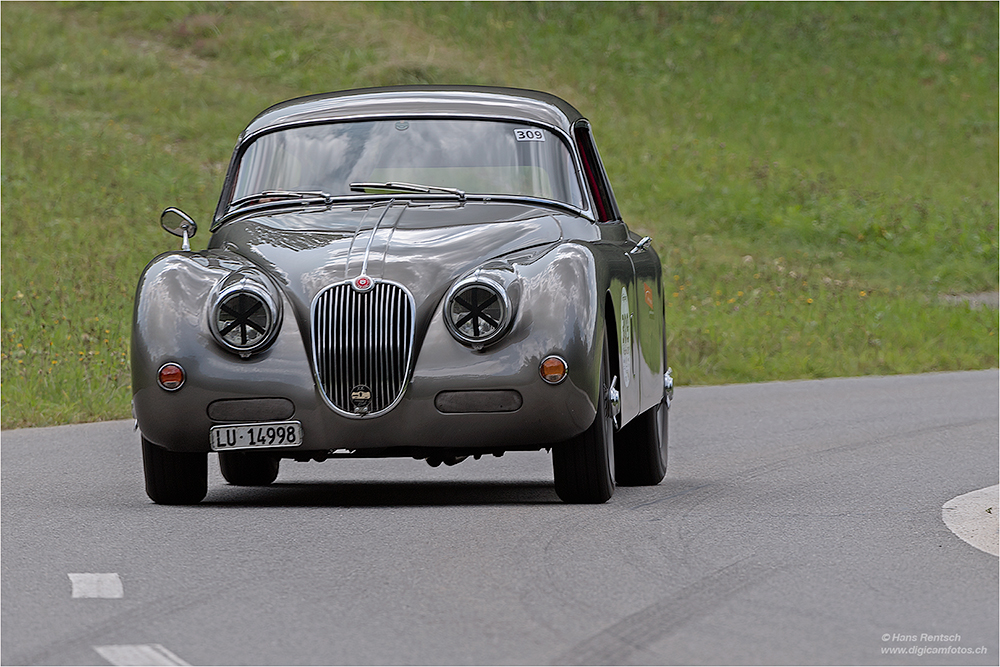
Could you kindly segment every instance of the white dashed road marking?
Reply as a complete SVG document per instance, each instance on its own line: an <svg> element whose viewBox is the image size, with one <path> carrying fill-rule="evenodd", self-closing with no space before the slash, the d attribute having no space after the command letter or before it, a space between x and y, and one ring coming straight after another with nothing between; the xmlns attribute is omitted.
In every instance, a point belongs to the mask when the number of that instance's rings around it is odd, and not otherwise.
<svg viewBox="0 0 1000 667"><path fill-rule="evenodd" d="M122 581L117 573L69 573L68 576L72 583L72 598L122 598L124 594Z"/></svg>
<svg viewBox="0 0 1000 667"><path fill-rule="evenodd" d="M96 652L112 665L121 666L144 665L156 666L161 665L189 665L161 644L136 644L134 645L113 645L92 647ZM72 585L72 598L99 598L112 599L125 597L121 579L117 573L67 573Z"/></svg>
<svg viewBox="0 0 1000 667"><path fill-rule="evenodd" d="M153 666L166 665L190 665L184 661L160 644L147 644L145 645L124 645L94 646L94 650L112 665L128 666L133 665L149 665Z"/></svg>
<svg viewBox="0 0 1000 667"><path fill-rule="evenodd" d="M942 518L947 527L960 538L975 547L993 555L1000 555L1000 484L958 496L947 502L942 508Z"/></svg>

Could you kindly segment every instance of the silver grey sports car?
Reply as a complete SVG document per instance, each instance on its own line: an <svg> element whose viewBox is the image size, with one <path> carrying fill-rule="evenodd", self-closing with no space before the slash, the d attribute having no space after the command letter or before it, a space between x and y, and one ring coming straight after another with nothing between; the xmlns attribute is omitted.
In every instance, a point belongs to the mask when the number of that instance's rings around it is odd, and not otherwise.
<svg viewBox="0 0 1000 667"><path fill-rule="evenodd" d="M552 450L555 491L566 502L600 503L610 499L616 485L656 485L664 477L667 461L667 417L674 386L666 355L661 263L648 238L629 231L621 217L587 120L571 105L547 93L505 88L420 86L354 90L299 98L270 107L255 118L238 139L210 228L208 249L192 253L188 241L198 229L191 217L172 207L163 212L161 225L184 239L182 250L159 255L145 268L137 286L132 337L133 410L141 436L147 494L158 504L196 504L207 495L207 454L217 451L222 475L232 485L268 485L277 478L280 460L317 461L341 457L413 457L434 466L513 451Z"/></svg>

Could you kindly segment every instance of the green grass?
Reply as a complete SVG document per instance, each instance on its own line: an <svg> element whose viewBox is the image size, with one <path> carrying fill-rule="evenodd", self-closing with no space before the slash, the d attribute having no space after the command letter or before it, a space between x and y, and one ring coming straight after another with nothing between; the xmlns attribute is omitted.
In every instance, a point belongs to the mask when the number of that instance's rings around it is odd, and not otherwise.
<svg viewBox="0 0 1000 667"><path fill-rule="evenodd" d="M4 3L1 22L2 327L2 427L7 428L129 416L128 342L134 285L146 261L179 243L157 228L159 211L178 204L207 227L235 137L258 111L288 97L343 88L402 83L498 84L541 89L562 95L590 117L627 223L653 235L667 269L671 366L680 385L997 367L997 312L945 304L938 295L998 289L998 6L994 3L654 3L372 3L69 3ZM205 230L192 245L204 248Z"/></svg>

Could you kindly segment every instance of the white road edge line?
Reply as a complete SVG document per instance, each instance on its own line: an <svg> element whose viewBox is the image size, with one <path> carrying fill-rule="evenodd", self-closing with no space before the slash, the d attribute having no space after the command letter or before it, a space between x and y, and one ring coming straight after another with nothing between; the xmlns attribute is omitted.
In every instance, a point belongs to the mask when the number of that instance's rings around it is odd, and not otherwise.
<svg viewBox="0 0 1000 667"><path fill-rule="evenodd" d="M94 650L112 665L119 666L162 666L185 666L189 664L178 657L160 644L146 644L144 645L122 645L94 646Z"/></svg>
<svg viewBox="0 0 1000 667"><path fill-rule="evenodd" d="M72 598L123 598L124 594L122 581L117 573L68 573L72 588Z"/></svg>
<svg viewBox="0 0 1000 667"><path fill-rule="evenodd" d="M995 556L1000 555L1000 484L957 496L942 506L942 518L946 526L959 538L978 549Z"/></svg>

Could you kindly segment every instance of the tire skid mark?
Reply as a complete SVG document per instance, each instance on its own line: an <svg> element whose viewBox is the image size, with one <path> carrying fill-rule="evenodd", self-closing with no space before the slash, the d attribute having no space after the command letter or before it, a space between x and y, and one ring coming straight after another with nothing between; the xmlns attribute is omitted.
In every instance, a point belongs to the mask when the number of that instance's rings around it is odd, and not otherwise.
<svg viewBox="0 0 1000 667"><path fill-rule="evenodd" d="M662 566L670 568L673 576L680 582L697 582L704 572L714 570L718 561L699 552L696 548L697 543L690 534L689 519L702 505L731 491L733 486L728 479L712 479L701 477L666 478L655 492L664 494L646 502L631 505L626 509L640 520L657 523L660 529L657 551L661 557L655 567Z"/></svg>
<svg viewBox="0 0 1000 667"><path fill-rule="evenodd" d="M542 563L544 578L544 585L548 590L547 598L558 600L563 607L573 609L584 609L590 612L598 611L587 601L584 595L582 600L580 592L577 588L567 588L561 584L562 579L564 562L558 555L558 551L565 548L567 542L577 535L586 534L587 527L580 519L558 526L545 542L542 552Z"/></svg>
<svg viewBox="0 0 1000 667"><path fill-rule="evenodd" d="M992 421L991 419L967 419L946 424L912 427L906 430L884 433L866 432L862 436L847 442L821 443L815 448L805 447L795 453L745 469L732 477L732 482L743 482L773 473L806 458L813 459L821 456L836 455L885 446L890 443L910 440L915 436L936 433L949 433L954 430L977 426Z"/></svg>
<svg viewBox="0 0 1000 667"><path fill-rule="evenodd" d="M561 615L552 613L553 607L568 613L580 612L599 618L605 613L600 603L591 601L578 586L568 585L565 580L566 555L561 552L570 547L574 537L587 534L593 530L592 520L586 513L572 512L572 518L565 518L546 524L547 536L540 545L539 558L531 560L535 565L518 598L520 606L536 625L552 635L553 639L563 636L562 624L564 620ZM537 537L533 535L524 539L521 544L538 543Z"/></svg>
<svg viewBox="0 0 1000 667"><path fill-rule="evenodd" d="M646 502L631 506L629 509L634 510L642 509L684 496L698 491L705 488L712 486L714 482L708 482L689 488L675 492L669 495L663 496L651 501Z"/></svg>
<svg viewBox="0 0 1000 667"><path fill-rule="evenodd" d="M58 639L34 651L13 656L4 664L29 665L52 664L55 659L63 653L83 645L92 646L103 637L109 637L119 632L125 627L137 624L142 621L172 616L178 612L195 607L203 603L202 598L189 598L180 593L125 609L107 618L95 625L86 627L77 632ZM206 591L208 595L222 594L224 589L220 587L215 590Z"/></svg>
<svg viewBox="0 0 1000 667"><path fill-rule="evenodd" d="M802 459L841 455L850 452L883 446L890 443L908 439L915 435L925 435L931 433L947 433L989 422L991 419L966 419L947 424L915 427L904 431L878 435L869 433L867 437L836 444L826 444L814 449L808 447L799 452L782 456L707 483L703 483L668 497L633 507L632 509L643 509L668 498L676 498L676 503L670 506L671 510L678 513L682 520L690 518L700 506L717 498L731 488L743 488L757 478L768 476L795 464ZM690 543L691 538L684 520L679 524L682 545ZM695 480L686 480L690 485Z"/></svg>
<svg viewBox="0 0 1000 667"><path fill-rule="evenodd" d="M548 664L557 665L628 664L634 655L647 652L652 645L673 633L692 620L708 613L726 602L736 593L760 582L775 573L777 569L742 560L722 568L668 597L626 617L561 654ZM644 659L659 662L656 657L647 653Z"/></svg>

